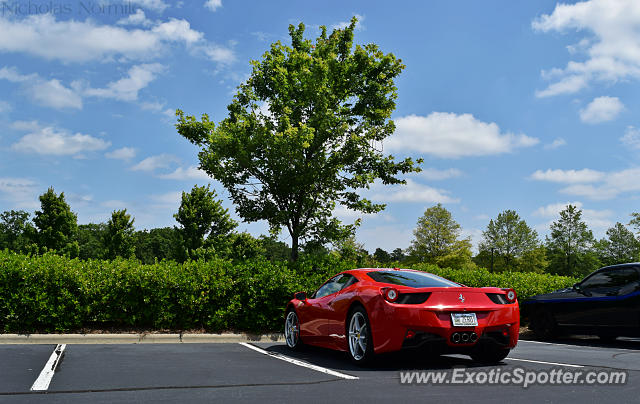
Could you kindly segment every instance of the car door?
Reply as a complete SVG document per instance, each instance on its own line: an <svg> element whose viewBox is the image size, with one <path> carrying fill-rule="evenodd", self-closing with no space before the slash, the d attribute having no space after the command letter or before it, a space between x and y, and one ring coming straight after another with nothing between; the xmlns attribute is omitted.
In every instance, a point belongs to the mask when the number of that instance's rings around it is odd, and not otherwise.
<svg viewBox="0 0 640 404"><path fill-rule="evenodd" d="M337 281L341 286L339 291L330 296L330 300L328 304L327 316L328 320L328 328L327 328L329 343L340 349L344 348L346 341L346 330L345 323L348 310L355 293L354 286L358 281L353 275L345 274Z"/></svg>
<svg viewBox="0 0 640 404"><path fill-rule="evenodd" d="M333 294L340 290L342 285L339 282L343 274L339 274L327 281L309 298L303 304L298 310L300 318L300 331L302 340L308 343L318 345L328 345L328 312L330 309L329 303L331 302Z"/></svg>

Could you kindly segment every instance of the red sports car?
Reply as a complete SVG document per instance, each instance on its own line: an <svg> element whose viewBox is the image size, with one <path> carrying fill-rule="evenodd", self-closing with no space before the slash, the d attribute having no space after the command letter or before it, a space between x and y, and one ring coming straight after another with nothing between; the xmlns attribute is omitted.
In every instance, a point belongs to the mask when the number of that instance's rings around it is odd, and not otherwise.
<svg viewBox="0 0 640 404"><path fill-rule="evenodd" d="M391 269L356 269L343 272L331 278L309 297L303 292L298 292L287 305L285 321L285 336L287 347L297 349L304 343L348 352L352 360L357 363L368 363L375 354L410 348L425 348L437 353L452 353L467 354L477 361L485 363L501 362L517 344L519 333L519 307L514 289L488 288L471 288L423 271L395 268Z"/></svg>

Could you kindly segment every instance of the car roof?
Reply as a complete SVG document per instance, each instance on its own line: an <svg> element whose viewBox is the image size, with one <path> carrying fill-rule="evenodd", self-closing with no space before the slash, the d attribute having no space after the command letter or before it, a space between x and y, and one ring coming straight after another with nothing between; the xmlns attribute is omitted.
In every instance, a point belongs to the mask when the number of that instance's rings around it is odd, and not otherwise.
<svg viewBox="0 0 640 404"><path fill-rule="evenodd" d="M356 268L358 269L353 269L345 271L343 272L348 273L353 273L364 274L375 271L403 271L420 272L424 272L411 269L397 268Z"/></svg>
<svg viewBox="0 0 640 404"><path fill-rule="evenodd" d="M599 270L603 270L620 268L629 267L633 267L640 266L640 262L634 262L630 263L625 263L613 265L608 266L600 268Z"/></svg>

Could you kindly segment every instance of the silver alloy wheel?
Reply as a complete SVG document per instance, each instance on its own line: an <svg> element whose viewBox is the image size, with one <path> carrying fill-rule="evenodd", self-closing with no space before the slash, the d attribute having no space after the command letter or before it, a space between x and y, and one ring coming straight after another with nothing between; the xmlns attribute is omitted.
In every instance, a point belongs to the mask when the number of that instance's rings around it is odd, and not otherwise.
<svg viewBox="0 0 640 404"><path fill-rule="evenodd" d="M355 361L359 361L363 359L366 353L367 345L367 326L365 316L359 311L357 311L352 315L349 327L349 347L351 355Z"/></svg>
<svg viewBox="0 0 640 404"><path fill-rule="evenodd" d="M285 337L286 343L289 348L293 348L297 345L299 337L299 322L296 314L293 310L288 313L285 324Z"/></svg>

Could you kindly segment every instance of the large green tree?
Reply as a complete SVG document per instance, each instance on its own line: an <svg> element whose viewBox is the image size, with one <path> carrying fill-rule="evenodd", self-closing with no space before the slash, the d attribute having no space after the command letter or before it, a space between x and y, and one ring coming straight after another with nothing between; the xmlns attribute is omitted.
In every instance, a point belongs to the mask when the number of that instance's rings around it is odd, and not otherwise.
<svg viewBox="0 0 640 404"><path fill-rule="evenodd" d="M70 207L65 200L63 191L58 196L51 186L47 191L39 197L41 205L41 210L35 212L34 222L37 229L37 243L41 250L54 250L61 254L77 257L79 250L77 238L77 215L71 211Z"/></svg>
<svg viewBox="0 0 640 404"><path fill-rule="evenodd" d="M219 250L226 250L231 233L238 224L230 216L227 209L222 206L222 201L217 199L217 193L208 186L194 186L189 193L183 192L180 206L178 211L174 216L177 222L181 225L179 229L187 255L191 254L199 248L213 248Z"/></svg>
<svg viewBox="0 0 640 404"><path fill-rule="evenodd" d="M128 258L133 257L135 253L134 218L124 210L114 210L108 222L105 237L105 244L107 251L107 257L111 259L118 257Z"/></svg>
<svg viewBox="0 0 640 404"><path fill-rule="evenodd" d="M0 213L0 250L7 248L12 251L25 253L33 250L35 235L36 231L32 223L28 212L21 210L11 210Z"/></svg>
<svg viewBox="0 0 640 404"><path fill-rule="evenodd" d="M611 265L638 261L640 258L640 243L635 237L633 233L622 224L617 222L614 226L608 229L606 233L607 237L601 240L597 243L597 249L600 261L605 265Z"/></svg>
<svg viewBox="0 0 640 404"><path fill-rule="evenodd" d="M479 245L479 257L485 257L481 265L489 267L493 271L515 270L519 271L536 269L529 265L534 259L542 266L544 262L544 249L540 249L540 243L537 232L528 226L525 220L521 218L514 210L506 210L498 214L497 218L491 219L486 229L483 233L483 238ZM543 266L540 271L544 270Z"/></svg>
<svg viewBox="0 0 640 404"><path fill-rule="evenodd" d="M561 275L580 276L585 275L597 268L599 264L595 251L593 249L595 240L592 232L582 219L582 211L577 207L570 204L564 210L560 212L560 218L551 225L551 235L546 237L547 254L550 261L549 271Z"/></svg>
<svg viewBox="0 0 640 404"><path fill-rule="evenodd" d="M409 253L414 261L429 263L444 267L457 267L466 266L471 263L471 243L470 238L460 238L461 231L461 227L453 218L450 212L439 203L436 205L427 209L421 218L419 218L414 234L415 238L412 242L409 248Z"/></svg>
<svg viewBox="0 0 640 404"><path fill-rule="evenodd" d="M249 222L267 220L273 235L285 227L288 231L292 242L291 259L296 261L301 240L318 240L323 243L346 238L353 234L355 225L345 225L332 215L337 203L363 213L375 213L384 209L385 205L373 203L359 194L358 190L369 187L377 178L384 184L406 183L397 175L419 170L409 157L397 163L394 157L383 153L382 141L394 132L395 127L390 118L395 106L397 91L394 81L405 66L391 53L384 54L375 44L352 46L356 21L355 17L347 28L334 30L330 35L324 26L315 42L304 38L305 24L289 27L291 46L276 41L264 55L261 61L252 61L252 74L239 88L228 109L229 115L216 126L205 113L199 120L178 110L177 132L202 149L199 155L201 168L218 181L228 190L240 217Z"/></svg>
<svg viewBox="0 0 640 404"><path fill-rule="evenodd" d="M135 246L136 244L135 254L138 259L145 264L153 264L155 260L162 261L162 259L179 261L183 258L182 245L183 245L181 233L179 229L172 227L165 227L163 228L155 228L148 230L143 230L135 232Z"/></svg>

